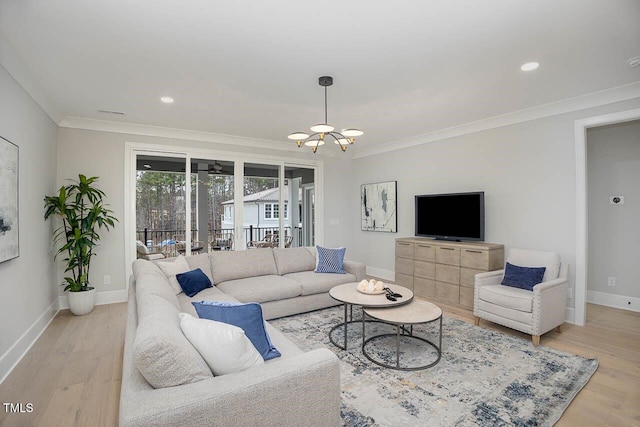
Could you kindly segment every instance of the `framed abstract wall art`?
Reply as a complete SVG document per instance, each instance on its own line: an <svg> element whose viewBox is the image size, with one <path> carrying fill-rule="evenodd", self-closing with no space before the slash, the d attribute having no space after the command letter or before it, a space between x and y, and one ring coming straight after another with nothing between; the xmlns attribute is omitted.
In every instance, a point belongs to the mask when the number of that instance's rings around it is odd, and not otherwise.
<svg viewBox="0 0 640 427"><path fill-rule="evenodd" d="M0 136L0 263L15 258L19 256L18 209L18 165L19 151L18 146Z"/></svg>
<svg viewBox="0 0 640 427"><path fill-rule="evenodd" d="M397 181L391 181L382 183L366 184L361 185L361 230L366 231L393 232L397 232L397 202L396 198L397 186Z"/></svg>

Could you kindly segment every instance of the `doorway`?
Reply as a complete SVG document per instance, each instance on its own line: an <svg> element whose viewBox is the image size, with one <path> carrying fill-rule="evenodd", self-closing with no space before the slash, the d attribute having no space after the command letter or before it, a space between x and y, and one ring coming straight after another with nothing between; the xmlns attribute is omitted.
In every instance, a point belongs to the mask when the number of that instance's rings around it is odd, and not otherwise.
<svg viewBox="0 0 640 427"><path fill-rule="evenodd" d="M587 168L586 155L587 129L595 127L640 119L640 108L631 110L578 120L574 123L576 163L576 253L575 286L575 307L572 320L575 324L583 326L586 320L587 286L588 236L587 209Z"/></svg>

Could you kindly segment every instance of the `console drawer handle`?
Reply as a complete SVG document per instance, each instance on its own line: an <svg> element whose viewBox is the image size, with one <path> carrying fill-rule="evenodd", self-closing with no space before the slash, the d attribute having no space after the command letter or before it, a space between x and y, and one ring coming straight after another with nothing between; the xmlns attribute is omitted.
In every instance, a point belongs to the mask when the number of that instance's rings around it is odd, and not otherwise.
<svg viewBox="0 0 640 427"><path fill-rule="evenodd" d="M443 247L439 249L446 250L450 250L452 251L456 249L454 248Z"/></svg>
<svg viewBox="0 0 640 427"><path fill-rule="evenodd" d="M429 245L424 245L420 244L417 246L427 248L431 248L431 246Z"/></svg>
<svg viewBox="0 0 640 427"><path fill-rule="evenodd" d="M476 253L481 254L482 252L483 251L475 250L466 250L466 252L472 253Z"/></svg>
<svg viewBox="0 0 640 427"><path fill-rule="evenodd" d="M410 243L406 243L398 242L398 245L408 246L409 244Z"/></svg>

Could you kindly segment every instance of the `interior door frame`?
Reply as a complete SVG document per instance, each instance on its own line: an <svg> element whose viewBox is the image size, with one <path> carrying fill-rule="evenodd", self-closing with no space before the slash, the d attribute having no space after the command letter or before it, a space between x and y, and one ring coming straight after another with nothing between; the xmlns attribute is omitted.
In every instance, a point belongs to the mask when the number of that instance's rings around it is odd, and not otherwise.
<svg viewBox="0 0 640 427"><path fill-rule="evenodd" d="M577 120L574 125L576 164L576 261L575 296L573 322L578 325L583 326L586 322L587 286L588 277L587 272L588 250L588 226L587 217L588 213L587 194L587 163L586 158L587 130L591 128L636 120L640 118L640 108Z"/></svg>

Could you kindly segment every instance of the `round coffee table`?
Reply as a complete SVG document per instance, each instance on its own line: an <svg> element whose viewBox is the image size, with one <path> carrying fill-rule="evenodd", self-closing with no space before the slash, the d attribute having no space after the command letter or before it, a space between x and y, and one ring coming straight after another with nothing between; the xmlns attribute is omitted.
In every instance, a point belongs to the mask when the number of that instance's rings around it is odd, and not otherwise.
<svg viewBox="0 0 640 427"><path fill-rule="evenodd" d="M329 292L330 296L334 299L344 304L344 322L333 327L329 333L329 338L332 344L343 350L347 350L347 328L348 324L356 322L353 319L353 306L370 307L392 307L402 305L410 302L413 298L413 292L409 289L401 286L390 284L386 285L394 292L403 295L394 301L387 299L386 293L376 294L366 294L357 290L358 283L354 282L335 286ZM332 336L333 332L342 326L344 329L344 344L341 345L335 342ZM351 306L351 319L348 318L348 307ZM363 334L364 332L364 312L362 316L363 326Z"/></svg>
<svg viewBox="0 0 640 427"><path fill-rule="evenodd" d="M363 339L362 350L365 357L374 363L387 368L409 371L429 368L437 364L441 360L442 337L442 321L443 313L440 307L430 302L422 300L414 300L410 303L399 307L387 308L374 308L368 307L363 309L363 316L368 316L381 322L395 325L396 329L396 334L388 333L376 335L365 340L364 325L363 328ZM428 364L420 366L401 366L400 361L400 337L407 338L423 342L427 344L435 349L437 356L436 360ZM394 335L396 339L396 364L392 365L379 360L374 359L366 350L366 345L371 342L386 337L393 337ZM439 320L439 343L437 345L425 338L413 335L413 325L431 323ZM410 327L408 332L406 328L408 324Z"/></svg>

